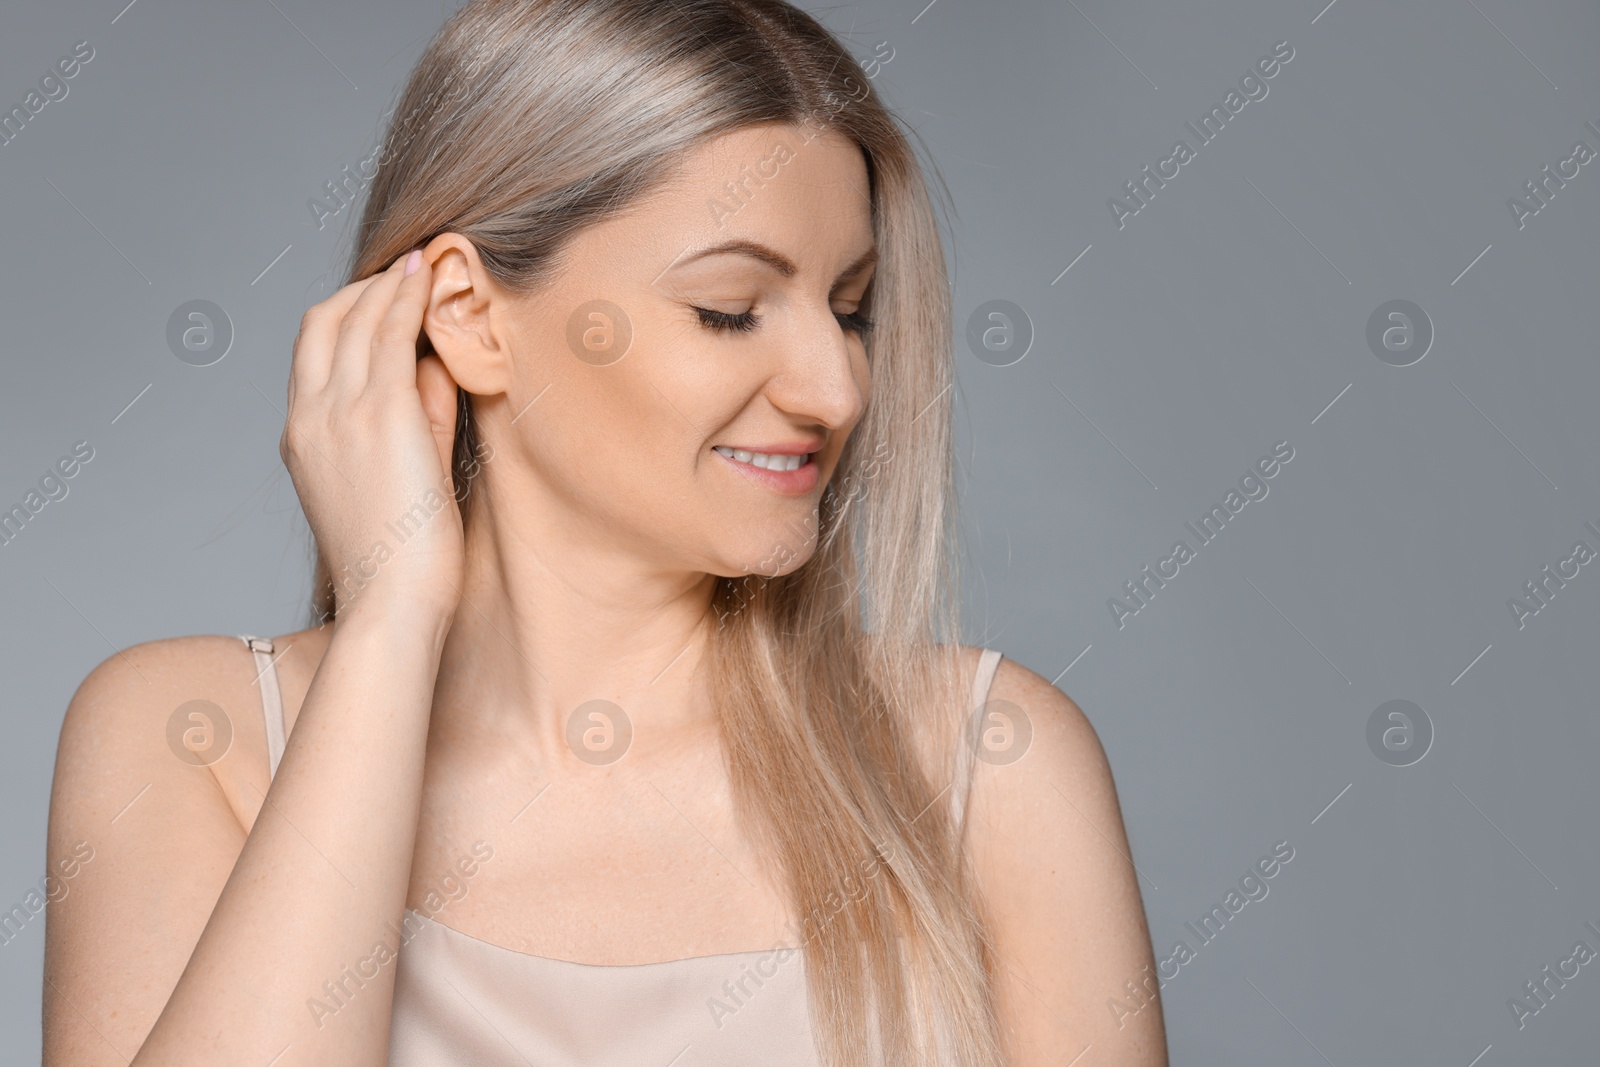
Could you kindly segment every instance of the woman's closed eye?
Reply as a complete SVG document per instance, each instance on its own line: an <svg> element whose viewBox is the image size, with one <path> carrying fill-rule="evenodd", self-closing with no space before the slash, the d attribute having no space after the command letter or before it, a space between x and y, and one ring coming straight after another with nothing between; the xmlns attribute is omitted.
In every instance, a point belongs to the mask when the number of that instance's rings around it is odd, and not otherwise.
<svg viewBox="0 0 1600 1067"><path fill-rule="evenodd" d="M696 307L694 309L703 325L717 332L735 331L746 332L754 330L761 320L752 310L736 314ZM864 338L874 325L869 318L858 311L851 313L834 313L843 330L856 333Z"/></svg>

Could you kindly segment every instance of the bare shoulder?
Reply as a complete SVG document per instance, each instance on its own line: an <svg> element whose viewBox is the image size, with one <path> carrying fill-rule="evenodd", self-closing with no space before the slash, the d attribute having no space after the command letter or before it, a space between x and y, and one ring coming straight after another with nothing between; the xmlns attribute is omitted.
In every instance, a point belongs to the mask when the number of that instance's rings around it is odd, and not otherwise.
<svg viewBox="0 0 1600 1067"><path fill-rule="evenodd" d="M1009 657L1002 657L989 690L971 789L969 844L980 865L1019 873L1030 865L1050 863L1067 835L1050 831L1076 827L1089 835L1104 831L1116 839L1122 836L1121 819L1112 772L1098 734L1086 714L1072 698L1041 675ZM1049 848L1036 837L1049 831ZM1115 823L1114 832L1100 824Z"/></svg>
<svg viewBox="0 0 1600 1067"><path fill-rule="evenodd" d="M152 786L170 780L182 792L222 799L246 832L269 782L259 672L250 649L237 636L195 635L147 641L113 653L91 670L75 691L63 719L57 753L52 808L86 800L95 783L137 779ZM310 671L302 680L292 664L284 666L278 678L287 694L308 684ZM287 659L276 652L315 631L272 638L279 663Z"/></svg>
<svg viewBox="0 0 1600 1067"><path fill-rule="evenodd" d="M110 1048L136 1047L150 1031L185 965L242 849L267 787L264 728L251 652L237 637L208 635L150 641L116 652L94 667L75 690L62 721L52 786L47 841L50 905L45 914L45 994L43 1020L48 1062L100 1062ZM96 1027L85 1027L75 1005L115 1003L118 1007Z"/></svg>
<svg viewBox="0 0 1600 1067"><path fill-rule="evenodd" d="M1023 750L988 762L1017 769L1012 786L1032 790L1062 777L1088 784L1109 786L1109 770L1099 737L1086 714L1070 696L1033 670L1012 659L1002 656L987 698L1001 713L1011 713L1004 705L1016 707L1017 721L1011 725Z"/></svg>
<svg viewBox="0 0 1600 1067"><path fill-rule="evenodd" d="M1096 730L1076 702L1040 674L1003 657L990 690L969 807L966 843L999 956L1005 961L998 989L1011 1062L1027 1067L1059 1062L1059 1049L1092 1044L1112 1062L1149 1067L1167 1062L1158 1005L1131 1023L1106 1012L1106 995L1142 975L1153 959L1138 881L1110 765Z"/></svg>
<svg viewBox="0 0 1600 1067"><path fill-rule="evenodd" d="M165 728L169 719L182 720L181 707L202 702L224 710L237 703L251 681L249 651L238 638L210 635L153 640L115 652L93 668L74 692L63 721L58 757L95 758L118 752L121 759L136 759L142 754L165 753L168 758L178 758L166 745ZM194 750L193 765L204 765L225 752ZM231 723L218 722L218 746L231 745ZM187 743L199 747L206 738L192 733Z"/></svg>

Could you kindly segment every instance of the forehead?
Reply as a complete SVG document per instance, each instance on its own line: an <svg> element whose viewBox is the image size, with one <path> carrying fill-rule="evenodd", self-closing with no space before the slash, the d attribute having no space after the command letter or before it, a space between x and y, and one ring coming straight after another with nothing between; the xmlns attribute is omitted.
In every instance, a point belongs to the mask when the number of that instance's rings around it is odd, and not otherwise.
<svg viewBox="0 0 1600 1067"><path fill-rule="evenodd" d="M615 220L617 238L638 241L637 249L667 247L669 259L674 249L744 238L778 247L805 267L808 259L820 270L834 269L872 243L871 210L866 162L859 148L841 133L772 122L725 133L696 147L676 162L658 190L637 210Z"/></svg>

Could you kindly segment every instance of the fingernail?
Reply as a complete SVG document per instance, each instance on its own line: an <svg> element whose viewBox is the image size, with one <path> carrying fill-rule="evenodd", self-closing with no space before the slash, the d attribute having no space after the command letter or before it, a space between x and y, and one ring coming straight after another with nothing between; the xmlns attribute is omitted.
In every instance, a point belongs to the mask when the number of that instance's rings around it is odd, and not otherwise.
<svg viewBox="0 0 1600 1067"><path fill-rule="evenodd" d="M412 251L407 258L404 270L404 275L410 275L420 268L422 258L422 254L420 249Z"/></svg>

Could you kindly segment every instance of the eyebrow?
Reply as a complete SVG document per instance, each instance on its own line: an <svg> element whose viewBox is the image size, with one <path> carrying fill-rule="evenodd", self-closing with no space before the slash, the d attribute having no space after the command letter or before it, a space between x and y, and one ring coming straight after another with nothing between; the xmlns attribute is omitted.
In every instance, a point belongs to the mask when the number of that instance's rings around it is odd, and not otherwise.
<svg viewBox="0 0 1600 1067"><path fill-rule="evenodd" d="M698 251L676 262L667 269L672 270L707 257L724 254L738 254L752 258L770 267L784 278L790 278L799 272L797 266L789 259L770 247L750 240L737 239L721 243ZM879 255L875 244L843 270L838 277L838 282L855 277L877 262Z"/></svg>

